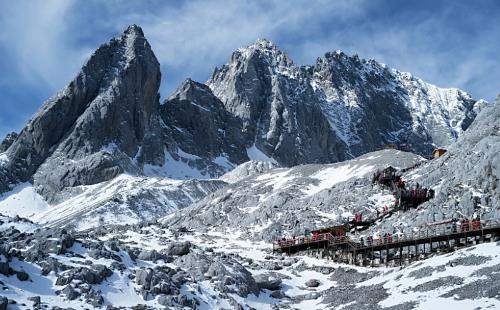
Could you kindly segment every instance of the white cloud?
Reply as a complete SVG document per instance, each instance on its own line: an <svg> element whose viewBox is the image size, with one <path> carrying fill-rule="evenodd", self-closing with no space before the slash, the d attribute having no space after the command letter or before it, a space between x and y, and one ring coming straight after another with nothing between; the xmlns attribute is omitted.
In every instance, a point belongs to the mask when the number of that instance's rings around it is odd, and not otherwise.
<svg viewBox="0 0 500 310"><path fill-rule="evenodd" d="M71 34L67 32L67 23L68 13L72 6L73 1L67 0L51 0L49 1L17 1L5 2L1 5L0 32L0 44L6 46L12 58L16 62L17 74L24 79L23 83L45 83L52 88L58 88L64 85L61 80L74 74L89 52L67 46L67 39Z"/></svg>

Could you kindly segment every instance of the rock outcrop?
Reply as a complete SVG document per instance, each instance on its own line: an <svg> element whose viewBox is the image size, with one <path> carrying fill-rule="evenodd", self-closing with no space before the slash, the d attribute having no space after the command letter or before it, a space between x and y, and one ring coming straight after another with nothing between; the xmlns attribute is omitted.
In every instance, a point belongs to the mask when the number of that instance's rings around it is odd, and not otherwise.
<svg viewBox="0 0 500 310"><path fill-rule="evenodd" d="M18 136L19 135L15 132L10 132L12 133L7 134L5 138L0 144L0 153L2 153L6 151L12 144Z"/></svg>

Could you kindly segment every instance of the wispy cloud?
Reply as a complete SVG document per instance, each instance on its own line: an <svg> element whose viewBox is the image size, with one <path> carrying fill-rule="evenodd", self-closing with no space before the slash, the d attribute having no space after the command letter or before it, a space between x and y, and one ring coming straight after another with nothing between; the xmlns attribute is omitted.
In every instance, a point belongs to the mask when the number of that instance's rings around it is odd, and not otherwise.
<svg viewBox="0 0 500 310"><path fill-rule="evenodd" d="M359 0L351 1L322 1L190 1L179 7L166 7L160 8L148 15L126 14L119 17L118 25L133 23L139 23L144 29L164 69L166 77L163 82L163 91L169 91L183 79L189 76L201 80L206 79L215 66L219 65L228 60L231 53L237 48L252 43L258 38L268 38L278 42L291 33L302 33L313 30L316 26L314 20L337 19L346 19L352 16L361 14L363 1Z"/></svg>
<svg viewBox="0 0 500 310"><path fill-rule="evenodd" d="M0 32L0 43L9 60L14 62L16 72L11 72L20 78L22 83L44 83L53 88L61 86L61 79L75 73L77 69L88 52L79 47L75 48L68 47L67 38L71 36L66 22L69 11L72 6L72 1L62 0L51 0L49 1L21 1L5 2L1 5Z"/></svg>

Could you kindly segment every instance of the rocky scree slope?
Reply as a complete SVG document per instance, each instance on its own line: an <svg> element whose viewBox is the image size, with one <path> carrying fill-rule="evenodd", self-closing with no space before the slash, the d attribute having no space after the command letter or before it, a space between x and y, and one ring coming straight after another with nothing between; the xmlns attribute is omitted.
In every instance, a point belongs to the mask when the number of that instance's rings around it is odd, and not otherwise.
<svg viewBox="0 0 500 310"><path fill-rule="evenodd" d="M210 231L239 236L245 239L270 241L284 235L302 235L305 230L331 226L343 223L346 217L353 217L354 213L358 212L375 216L375 209L395 201L391 192L372 187L371 178L375 171L391 166L402 169L422 163L426 160L415 154L393 150L384 150L366 154L358 158L340 163L325 165L303 165L291 168L276 168L234 180L233 183L207 196L189 207L167 216L163 221L167 226L176 229L184 228L202 232Z"/></svg>

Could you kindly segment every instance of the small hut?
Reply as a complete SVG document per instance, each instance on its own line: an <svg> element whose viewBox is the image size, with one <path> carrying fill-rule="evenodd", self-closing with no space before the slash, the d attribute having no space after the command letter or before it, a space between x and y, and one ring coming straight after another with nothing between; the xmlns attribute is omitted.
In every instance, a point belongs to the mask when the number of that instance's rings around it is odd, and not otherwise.
<svg viewBox="0 0 500 310"><path fill-rule="evenodd" d="M442 148L436 148L432 153L432 157L435 159L440 157L445 154L447 150Z"/></svg>

